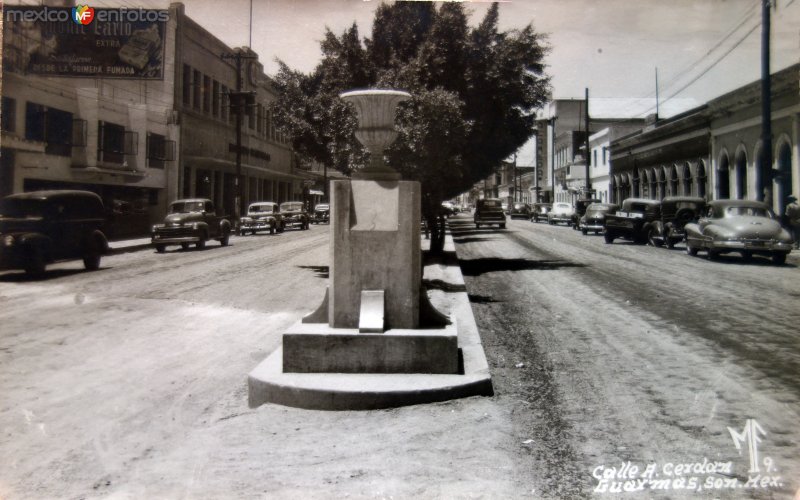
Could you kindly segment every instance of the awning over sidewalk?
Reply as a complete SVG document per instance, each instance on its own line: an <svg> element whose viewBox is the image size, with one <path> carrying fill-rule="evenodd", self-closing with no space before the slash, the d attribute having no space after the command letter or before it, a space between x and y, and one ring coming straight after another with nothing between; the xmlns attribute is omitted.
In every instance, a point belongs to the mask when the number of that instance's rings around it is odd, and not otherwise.
<svg viewBox="0 0 800 500"><path fill-rule="evenodd" d="M185 162L197 167L206 168L223 168L236 169L236 163L231 161L217 158L202 156L194 156L188 155L184 157ZM242 163L242 170L244 174L246 168L251 172L260 172L278 178L297 180L304 180L308 177L275 170L269 168Z"/></svg>

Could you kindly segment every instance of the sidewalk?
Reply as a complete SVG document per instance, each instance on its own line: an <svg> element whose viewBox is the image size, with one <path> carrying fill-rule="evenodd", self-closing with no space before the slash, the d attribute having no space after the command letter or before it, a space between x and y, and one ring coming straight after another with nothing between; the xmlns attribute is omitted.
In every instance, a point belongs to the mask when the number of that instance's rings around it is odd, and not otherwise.
<svg viewBox="0 0 800 500"><path fill-rule="evenodd" d="M140 238L114 241L109 241L109 255L115 255L125 253L134 252L147 249L148 248L152 248L150 237L144 237Z"/></svg>

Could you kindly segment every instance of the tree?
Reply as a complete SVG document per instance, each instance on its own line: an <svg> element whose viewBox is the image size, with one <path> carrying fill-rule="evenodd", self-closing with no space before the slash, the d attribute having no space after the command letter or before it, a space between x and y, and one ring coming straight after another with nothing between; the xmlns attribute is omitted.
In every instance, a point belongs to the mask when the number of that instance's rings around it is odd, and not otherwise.
<svg viewBox="0 0 800 500"><path fill-rule="evenodd" d="M520 30L501 32L498 27L499 12L497 4L493 4L479 25L472 29L468 24L468 15L461 3L447 2L437 8L431 2L398 2L381 5L376 11L371 37L361 41L355 23L339 37L327 30L321 44L323 59L313 72L307 75L292 70L282 62L276 80L280 96L273 105L275 117L281 128L293 138L293 145L301 160L321 162L346 173L366 165L366 153L354 137L356 122L353 111L337 96L343 91L367 87L403 89L413 94L412 100L399 106L397 121L400 136L386 153L389 163L407 179L419 181L422 186L424 215L433 231L431 247L434 251L443 249L444 225L440 212L442 202L467 190L493 172L533 135L536 112L549 99L550 79L545 73L543 59L549 49L543 36L537 33L530 24Z"/></svg>

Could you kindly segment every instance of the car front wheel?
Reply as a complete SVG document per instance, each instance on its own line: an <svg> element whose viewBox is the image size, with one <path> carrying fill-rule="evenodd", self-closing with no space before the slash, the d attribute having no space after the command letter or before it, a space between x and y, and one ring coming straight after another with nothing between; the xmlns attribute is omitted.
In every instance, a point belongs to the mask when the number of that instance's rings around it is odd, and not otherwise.
<svg viewBox="0 0 800 500"><path fill-rule="evenodd" d="M778 265L782 265L786 262L787 254L783 253L774 253L772 256L772 260L774 264Z"/></svg>
<svg viewBox="0 0 800 500"><path fill-rule="evenodd" d="M220 239L221 246L228 246L229 242L229 235L230 234L226 233ZM256 232L252 233L255 234L255 233Z"/></svg>
<svg viewBox="0 0 800 500"><path fill-rule="evenodd" d="M698 249L692 246L687 242L686 245L686 253L690 256L696 256L698 252Z"/></svg>
<svg viewBox="0 0 800 500"><path fill-rule="evenodd" d="M43 250L38 247L32 247L29 252L25 268L26 273L31 276L42 276L44 273L46 268L46 264Z"/></svg>
<svg viewBox="0 0 800 500"><path fill-rule="evenodd" d="M604 239L605 243L610 244L612 244L615 238L613 234L607 231L604 235Z"/></svg>

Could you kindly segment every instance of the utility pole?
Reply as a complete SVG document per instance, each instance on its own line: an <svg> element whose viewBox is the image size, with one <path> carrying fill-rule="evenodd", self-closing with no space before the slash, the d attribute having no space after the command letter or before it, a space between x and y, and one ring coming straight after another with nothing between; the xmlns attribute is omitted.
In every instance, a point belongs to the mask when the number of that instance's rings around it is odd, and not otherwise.
<svg viewBox="0 0 800 500"><path fill-rule="evenodd" d="M555 167L555 159L556 151L555 153L556 133L555 125L558 117L554 116L549 120L551 127L551 144L550 149L551 153L550 176L550 181L552 188L552 198L550 201L552 204L555 200L555 179L554 175Z"/></svg>
<svg viewBox="0 0 800 500"><path fill-rule="evenodd" d="M248 50L246 54L240 47L231 53L226 52L221 55L221 59L234 59L236 68L236 91L229 93L230 107L232 112L236 113L236 154L235 199L234 216L237 222L245 208L242 205L242 124L244 112L248 106L253 106L255 101L255 92L243 92L243 85L242 70L243 60L250 59L257 59L257 56Z"/></svg>
<svg viewBox="0 0 800 500"><path fill-rule="evenodd" d="M590 134L590 128L589 123L590 119L589 114L589 89L585 88L585 125L586 129L585 144L586 157L585 166L586 188L586 192L585 194L586 198L591 198L591 193L592 187L590 176L591 155L589 138Z"/></svg>
<svg viewBox="0 0 800 500"><path fill-rule="evenodd" d="M761 77L762 103L762 130L763 158L761 168L764 202L768 207L773 208L773 187L771 113L771 87L770 64L770 12L771 0L762 0L762 30L761 65L762 73Z"/></svg>

